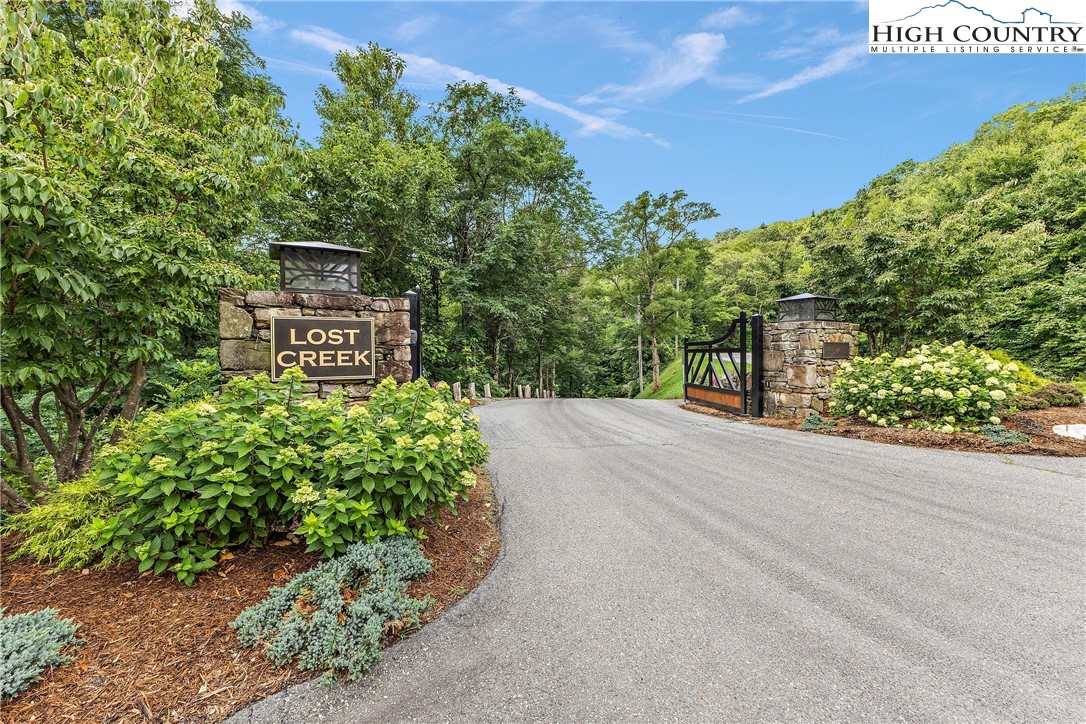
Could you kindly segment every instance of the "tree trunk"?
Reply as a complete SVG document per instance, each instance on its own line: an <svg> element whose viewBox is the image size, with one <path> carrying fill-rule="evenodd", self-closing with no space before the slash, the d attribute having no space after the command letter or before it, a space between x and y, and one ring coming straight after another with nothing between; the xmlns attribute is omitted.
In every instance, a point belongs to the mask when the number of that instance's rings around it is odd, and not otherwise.
<svg viewBox="0 0 1086 724"><path fill-rule="evenodd" d="M652 388L654 392L658 392L660 388L660 360L658 342L655 332L653 332L651 338L652 366Z"/></svg>
<svg viewBox="0 0 1086 724"><path fill-rule="evenodd" d="M130 423L135 417L138 411L142 389L147 381L147 364L142 361L136 361L132 367L132 380L130 389L119 415L120 419L125 423ZM116 445L127 430L127 424L116 425L110 440L110 444Z"/></svg>
<svg viewBox="0 0 1086 724"><path fill-rule="evenodd" d="M0 478L0 506L6 511L10 513L22 512L29 508L28 502L16 491L4 479Z"/></svg>

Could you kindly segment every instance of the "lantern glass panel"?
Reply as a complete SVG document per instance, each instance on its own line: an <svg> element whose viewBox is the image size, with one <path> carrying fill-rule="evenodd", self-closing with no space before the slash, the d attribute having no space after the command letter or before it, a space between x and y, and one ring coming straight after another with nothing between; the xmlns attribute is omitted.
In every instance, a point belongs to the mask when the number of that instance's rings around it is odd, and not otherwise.
<svg viewBox="0 0 1086 724"><path fill-rule="evenodd" d="M281 286L285 290L342 293L358 293L359 285L359 262L358 255L311 249L283 248L280 255L282 280Z"/></svg>

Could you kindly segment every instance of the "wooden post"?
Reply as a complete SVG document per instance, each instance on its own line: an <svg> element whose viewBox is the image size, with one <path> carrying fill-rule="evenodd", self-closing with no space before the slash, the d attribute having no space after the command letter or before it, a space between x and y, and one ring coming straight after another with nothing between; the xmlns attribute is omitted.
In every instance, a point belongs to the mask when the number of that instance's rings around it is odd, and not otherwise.
<svg viewBox="0 0 1086 724"><path fill-rule="evenodd" d="M461 387L461 382L454 382L452 387L454 399L456 402L460 402L462 398Z"/></svg>
<svg viewBox="0 0 1086 724"><path fill-rule="evenodd" d="M484 397L487 399L491 399L491 390L490 383L484 383Z"/></svg>
<svg viewBox="0 0 1086 724"><path fill-rule="evenodd" d="M470 399L477 399L476 387L476 383L473 381L469 382L468 389L468 395Z"/></svg>
<svg viewBox="0 0 1086 724"><path fill-rule="evenodd" d="M532 389L530 384L525 386L525 396L527 399L531 399L532 395Z"/></svg>

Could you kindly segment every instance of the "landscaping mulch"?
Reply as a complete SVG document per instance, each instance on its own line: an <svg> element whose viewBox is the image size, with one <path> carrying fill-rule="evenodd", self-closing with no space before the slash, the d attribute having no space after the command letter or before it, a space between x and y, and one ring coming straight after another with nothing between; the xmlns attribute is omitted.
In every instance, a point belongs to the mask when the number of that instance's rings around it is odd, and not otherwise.
<svg viewBox="0 0 1086 724"><path fill-rule="evenodd" d="M41 681L16 698L3 700L1 722L216 722L251 703L320 673L273 667L259 648L244 648L228 625L243 609L262 600L271 589L319 562L319 554L305 553L303 544L271 545L263 549L238 550L188 588L169 577L137 573L135 563L105 570L88 570L51 574L28 559L6 560L13 551L12 541L4 540L0 587L5 614L51 607L82 625L77 635L85 641L73 663L45 673ZM501 538L497 525L497 509L489 479L480 469L479 483L458 506L458 516L443 510L438 521L427 526L429 538L423 542L424 553L433 563L433 571L409 586L412 597L432 596L434 603L423 619L431 620L480 582L498 556Z"/></svg>
<svg viewBox="0 0 1086 724"><path fill-rule="evenodd" d="M1086 424L1086 406L1023 411L1004 417L1002 422L1007 428L1019 431L1029 436L1029 444L1000 445L979 434L964 432L945 433L901 428L885 428L874 425L859 417L835 418L837 425L832 428L811 432L818 434L850 438L890 444L972 452L1070 457L1086 457L1086 442L1057 435L1052 432L1052 426L1060 424ZM747 418L695 403L682 404L682 409L721 418L773 427L798 430L803 423L802 418Z"/></svg>

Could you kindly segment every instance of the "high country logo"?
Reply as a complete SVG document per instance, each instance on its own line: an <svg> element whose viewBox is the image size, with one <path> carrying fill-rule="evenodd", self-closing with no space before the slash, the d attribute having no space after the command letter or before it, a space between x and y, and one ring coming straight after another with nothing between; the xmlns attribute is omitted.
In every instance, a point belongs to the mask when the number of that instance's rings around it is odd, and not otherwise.
<svg viewBox="0 0 1086 724"><path fill-rule="evenodd" d="M870 29L869 44L871 53L1086 53L1086 3L1081 0L1037 0L1037 5L1028 5L1029 0L946 0L940 3L923 5L916 0L870 0Z"/></svg>

